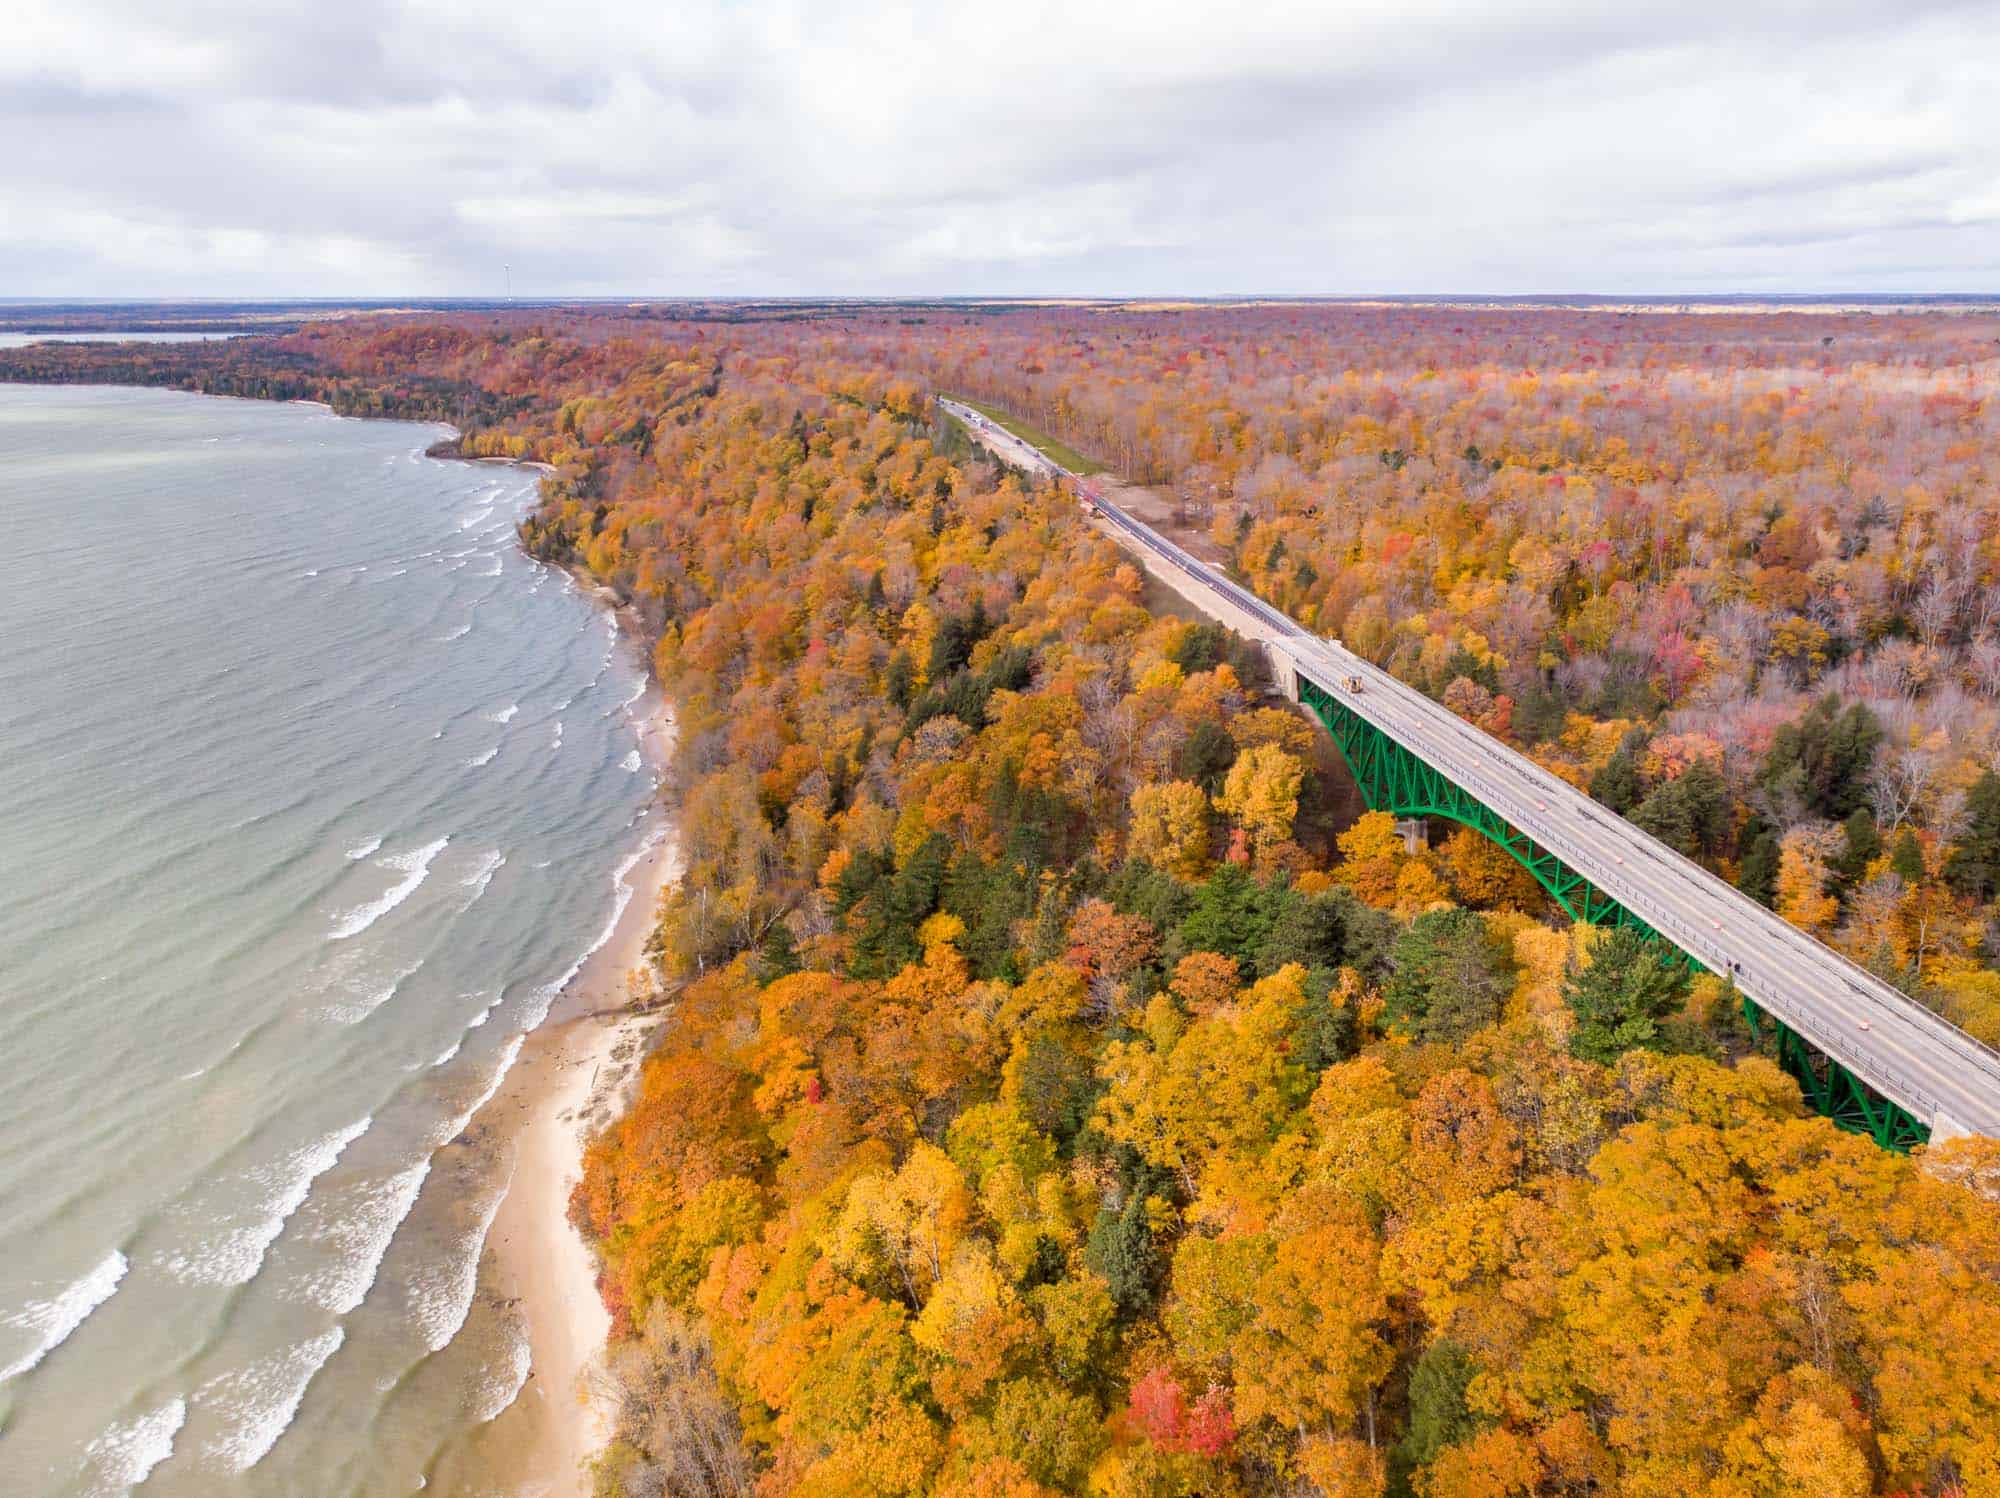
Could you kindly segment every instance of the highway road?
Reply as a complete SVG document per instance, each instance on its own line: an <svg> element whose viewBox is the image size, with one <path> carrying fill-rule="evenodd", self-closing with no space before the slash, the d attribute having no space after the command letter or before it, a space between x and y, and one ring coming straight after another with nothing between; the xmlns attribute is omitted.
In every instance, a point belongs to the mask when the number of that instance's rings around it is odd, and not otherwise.
<svg viewBox="0 0 2000 1498"><path fill-rule="evenodd" d="M2000 1138L2000 1052L1994 1051L1532 761L1332 640L1320 638L1105 498L1099 490L961 404L940 402L990 447L1023 469L1074 481L1109 534L1184 595L1263 645L1281 674L1288 669L1309 680L1421 758L1711 970L1729 974L1758 1006L1931 1127L1934 1142L1968 1132Z"/></svg>

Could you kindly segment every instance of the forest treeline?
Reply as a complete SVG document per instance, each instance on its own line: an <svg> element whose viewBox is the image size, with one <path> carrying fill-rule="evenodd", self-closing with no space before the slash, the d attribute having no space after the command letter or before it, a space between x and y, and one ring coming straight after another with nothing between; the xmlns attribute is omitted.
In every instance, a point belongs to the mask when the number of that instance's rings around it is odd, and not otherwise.
<svg viewBox="0 0 2000 1498"><path fill-rule="evenodd" d="M1996 328L1973 317L1763 317L1286 308L699 324L609 316L337 323L285 338L97 367L190 389L281 378L342 408L463 420L462 452L552 464L524 544L614 586L646 619L681 729L672 772L688 873L663 904L653 950L677 998L628 1115L591 1144L572 1213L601 1248L622 1407L600 1494L1714 1495L2000 1493L2000 1150L1981 1140L1900 1157L1804 1113L1797 1088L1742 1030L1732 993L1633 938L1569 929L1504 853L1465 831L1411 854L1384 816L1335 817L1343 771L1226 632L1149 610L1140 575L1059 496L997 469L934 416L933 391L964 389L1166 488L1247 579L1990 1039L2000 1010L1994 898L2000 874L1992 416L1977 378ZM46 373L132 355L32 355Z"/></svg>

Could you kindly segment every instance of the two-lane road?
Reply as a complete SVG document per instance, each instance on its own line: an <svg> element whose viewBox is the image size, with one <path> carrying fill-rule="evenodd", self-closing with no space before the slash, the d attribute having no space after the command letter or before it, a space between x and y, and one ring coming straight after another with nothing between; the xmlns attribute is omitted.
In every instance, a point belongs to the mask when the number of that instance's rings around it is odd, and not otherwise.
<svg viewBox="0 0 2000 1498"><path fill-rule="evenodd" d="M2000 1137L2000 1055L1541 767L1334 641L1324 640L1138 520L1028 444L957 402L939 402L983 443L1023 470L1075 481L1102 528L1153 572L1231 627L1260 641L1279 669L1311 681L1430 765L1715 972L1728 973L1761 1008L1932 1128L1934 1141L1969 1132Z"/></svg>

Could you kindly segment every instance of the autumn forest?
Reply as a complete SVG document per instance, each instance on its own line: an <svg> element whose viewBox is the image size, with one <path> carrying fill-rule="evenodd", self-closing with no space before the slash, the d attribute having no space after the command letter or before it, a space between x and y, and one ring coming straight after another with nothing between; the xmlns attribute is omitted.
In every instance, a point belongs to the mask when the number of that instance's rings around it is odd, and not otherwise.
<svg viewBox="0 0 2000 1498"><path fill-rule="evenodd" d="M2000 1033L2000 319L1981 314L1288 305L597 308L357 317L230 343L0 349L0 378L138 382L452 422L455 454L550 465L522 544L615 590L642 619L679 731L670 782L687 868L659 909L650 982L669 1013L627 1116L592 1142L570 1212L601 1252L619 1427L594 1476L601 1498L814 1494L1748 1498L2000 1494L2000 1145L1973 1139L1899 1155L1812 1115L1726 990L1639 937L1575 928L1505 852L1464 828L1412 849L1385 814L1365 812L1324 733L1271 690L1260 655L1153 586L1061 490L1003 467L938 409L941 393L975 400L1106 468L1179 537L1310 628L1335 636L1990 1044Z"/></svg>

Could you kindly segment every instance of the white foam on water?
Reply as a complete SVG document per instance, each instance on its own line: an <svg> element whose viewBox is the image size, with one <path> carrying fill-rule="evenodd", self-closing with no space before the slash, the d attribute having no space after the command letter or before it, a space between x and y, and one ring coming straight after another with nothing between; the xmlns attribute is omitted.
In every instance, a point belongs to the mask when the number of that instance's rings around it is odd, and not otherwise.
<svg viewBox="0 0 2000 1498"><path fill-rule="evenodd" d="M439 638L438 643L449 643L462 638L471 632L471 624L467 623L448 634Z"/></svg>
<svg viewBox="0 0 2000 1498"><path fill-rule="evenodd" d="M86 1468L93 1482L88 1491L96 1498L125 1493L144 1482L156 1466L171 1456L175 1439L187 1419L187 1403L177 1396L155 1410L126 1421L113 1424L85 1446Z"/></svg>
<svg viewBox="0 0 2000 1498"><path fill-rule="evenodd" d="M312 1379L344 1342L344 1328L336 1326L321 1335L204 1384L194 1394L198 1405L213 1408L233 1422L233 1430L206 1445L205 1453L237 1473L249 1471L265 1457L292 1422Z"/></svg>
<svg viewBox="0 0 2000 1498"><path fill-rule="evenodd" d="M555 999L580 972L589 959L609 942L636 892L636 888L626 877L636 865L664 840L667 830L663 827L654 830L613 872L614 902L610 917L596 939L573 961L565 972L552 982L536 989L529 1005L524 1009L523 1022L526 1029L533 1030L545 1019Z"/></svg>
<svg viewBox="0 0 2000 1498"><path fill-rule="evenodd" d="M629 695L613 707L605 712L602 716L608 718L628 709L644 695L648 683L642 678L633 688Z"/></svg>
<svg viewBox="0 0 2000 1498"><path fill-rule="evenodd" d="M571 696L564 699L554 704L553 711L558 712L566 711L572 703L575 697Z"/></svg>
<svg viewBox="0 0 2000 1498"><path fill-rule="evenodd" d="M374 1283L394 1235L412 1209L432 1166L428 1155L414 1165L370 1188L354 1212L329 1226L315 1240L328 1243L342 1254L342 1261L319 1270L299 1287L305 1298L327 1310L344 1315L361 1305Z"/></svg>
<svg viewBox="0 0 2000 1498"><path fill-rule="evenodd" d="M517 1330L508 1340L507 1363L480 1391L473 1409L474 1423L483 1424L496 1418L515 1402L524 1387L532 1367L532 1352L528 1339Z"/></svg>
<svg viewBox="0 0 2000 1498"><path fill-rule="evenodd" d="M493 559L492 570L477 575L486 578L495 578L500 576L503 570L503 563L500 557L496 555Z"/></svg>
<svg viewBox="0 0 2000 1498"><path fill-rule="evenodd" d="M412 1316L429 1352L435 1353L450 1345L464 1325L476 1293L478 1265L487 1236L512 1180L492 1196L474 1230L454 1246L449 1258L436 1259L411 1277L410 1286L417 1298Z"/></svg>
<svg viewBox="0 0 2000 1498"><path fill-rule="evenodd" d="M429 1064L429 1069L434 1069L444 1066L458 1054L462 1047L463 1039L453 1044Z"/></svg>
<svg viewBox="0 0 2000 1498"><path fill-rule="evenodd" d="M500 746L497 744L480 755L469 758L465 761L465 766L469 768L483 767L489 763L497 756Z"/></svg>
<svg viewBox="0 0 2000 1498"><path fill-rule="evenodd" d="M459 531L466 531L490 518L493 513L494 506L488 504L461 520L458 527Z"/></svg>
<svg viewBox="0 0 2000 1498"><path fill-rule="evenodd" d="M264 1191L251 1222L225 1231L188 1252L164 1252L156 1261L159 1268L188 1284L237 1285L250 1283L262 1267L269 1249L283 1231L286 1223L306 1199L315 1180L335 1165L343 1151L372 1124L371 1115L248 1173L247 1179Z"/></svg>
<svg viewBox="0 0 2000 1498"><path fill-rule="evenodd" d="M635 748L629 752L620 763L622 769L629 773L637 773L642 767L643 761L639 750Z"/></svg>
<svg viewBox="0 0 2000 1498"><path fill-rule="evenodd" d="M562 720L557 720L554 726L554 731L551 745L552 749L560 748L563 741L564 726Z"/></svg>
<svg viewBox="0 0 2000 1498"><path fill-rule="evenodd" d="M517 715L519 708L518 702L512 702L504 709L496 713L485 715L487 721L503 725L511 721L513 717Z"/></svg>
<svg viewBox="0 0 2000 1498"><path fill-rule="evenodd" d="M461 909L468 909L485 893L495 874L508 861L497 849L488 853L471 875L461 881L461 887L474 891Z"/></svg>
<svg viewBox="0 0 2000 1498"><path fill-rule="evenodd" d="M423 967L423 959L416 963L397 973L384 986L377 980L359 985L360 995L354 1003L330 1005L317 1013L317 1017L342 1025L358 1024L394 997L402 982ZM356 993L356 988L350 987L347 992Z"/></svg>
<svg viewBox="0 0 2000 1498"><path fill-rule="evenodd" d="M384 839L379 836L368 840L346 851L345 857L351 861L356 861L369 856L378 850L382 845Z"/></svg>
<svg viewBox="0 0 2000 1498"><path fill-rule="evenodd" d="M130 1266L123 1252L113 1249L85 1275L46 1299L30 1300L18 1310L0 1319L0 1324L29 1332L34 1340L28 1350L0 1369L1 1383L34 1369L50 1351L62 1344L100 1306L113 1295Z"/></svg>
<svg viewBox="0 0 2000 1498"><path fill-rule="evenodd" d="M461 1135L484 1106L496 1093L518 1057L525 1039L525 1033L515 1033L502 1047L498 1064L487 1084L471 1105L458 1115L455 1121L447 1121L434 1138L434 1145L441 1147Z"/></svg>
<svg viewBox="0 0 2000 1498"><path fill-rule="evenodd" d="M359 934L400 904L424 882L433 859L449 844L448 836L408 853L381 860L382 865L403 872L405 877L376 900L350 911L342 917L329 934L329 940L347 939Z"/></svg>
<svg viewBox="0 0 2000 1498"><path fill-rule="evenodd" d="M552 983L539 987L533 991L522 1013L523 1024L530 1030L538 1027L546 1019L555 999L580 970L583 959L579 958L564 975Z"/></svg>

